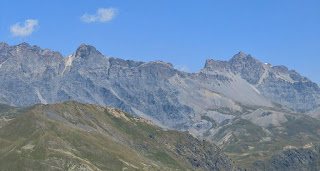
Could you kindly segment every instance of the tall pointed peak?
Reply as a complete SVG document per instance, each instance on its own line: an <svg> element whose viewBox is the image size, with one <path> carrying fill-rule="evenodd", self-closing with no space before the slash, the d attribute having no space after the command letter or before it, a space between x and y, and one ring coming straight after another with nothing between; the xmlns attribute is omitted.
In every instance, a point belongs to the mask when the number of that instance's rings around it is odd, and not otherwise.
<svg viewBox="0 0 320 171"><path fill-rule="evenodd" d="M240 63L238 62L245 63L259 63L260 61L256 59L249 54L248 55L240 51L240 52L232 57L229 61L231 64Z"/></svg>
<svg viewBox="0 0 320 171"><path fill-rule="evenodd" d="M84 44L82 44L77 48L75 56L78 57L79 57L83 58L88 56L93 53L97 53L95 52L101 53L97 51L96 48L90 45L87 45L83 43Z"/></svg>
<svg viewBox="0 0 320 171"><path fill-rule="evenodd" d="M247 56L244 52L240 51L237 55L243 56Z"/></svg>
<svg viewBox="0 0 320 171"><path fill-rule="evenodd" d="M96 50L95 47L91 46L93 45L88 45L84 43L82 43L77 49L77 50L82 49L87 49L92 50L90 49Z"/></svg>
<svg viewBox="0 0 320 171"><path fill-rule="evenodd" d="M233 56L231 59L232 60L246 58L247 56L247 55L241 51L240 52Z"/></svg>

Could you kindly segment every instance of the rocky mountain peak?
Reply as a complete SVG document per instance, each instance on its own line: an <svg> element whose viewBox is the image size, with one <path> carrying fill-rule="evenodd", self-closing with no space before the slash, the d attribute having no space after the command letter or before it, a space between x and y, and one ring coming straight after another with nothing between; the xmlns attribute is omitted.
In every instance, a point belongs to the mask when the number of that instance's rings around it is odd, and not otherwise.
<svg viewBox="0 0 320 171"><path fill-rule="evenodd" d="M240 52L234 55L229 61L235 61L242 60L246 59L248 55L247 55L241 51Z"/></svg>
<svg viewBox="0 0 320 171"><path fill-rule="evenodd" d="M119 58L109 57L109 61L110 65L113 65L125 67L137 67L144 63L145 62L141 62L130 60L126 60Z"/></svg>
<svg viewBox="0 0 320 171"><path fill-rule="evenodd" d="M253 63L260 62L257 59L253 58L250 54L246 55L246 54L240 51L240 52L232 57L229 61L229 63L233 64L238 63L248 63L255 62Z"/></svg>
<svg viewBox="0 0 320 171"><path fill-rule="evenodd" d="M99 54L101 53L97 51L96 48L90 45L87 45L83 43L84 44L82 44L77 48L75 56L77 57L84 58L88 57L89 56L94 53L99 53Z"/></svg>
<svg viewBox="0 0 320 171"><path fill-rule="evenodd" d="M173 68L172 69L174 68L172 64L168 62L164 62L159 60L155 61L152 61L147 63L147 64L156 65L161 65L165 66L169 68Z"/></svg>
<svg viewBox="0 0 320 171"><path fill-rule="evenodd" d="M215 61L212 59L206 59L205 66L204 68L210 68Z"/></svg>
<svg viewBox="0 0 320 171"><path fill-rule="evenodd" d="M35 45L33 47L32 45L32 50L39 53L43 50L39 47L40 46Z"/></svg>
<svg viewBox="0 0 320 171"><path fill-rule="evenodd" d="M2 49L8 47L10 46L8 44L4 42L0 42L0 49Z"/></svg>
<svg viewBox="0 0 320 171"><path fill-rule="evenodd" d="M30 44L29 44L25 42L22 43L16 46L23 49L27 49L31 48Z"/></svg>
<svg viewBox="0 0 320 171"><path fill-rule="evenodd" d="M262 65L262 63L256 59L254 58L249 54L247 55L241 51L240 52L236 54L228 61L216 61L212 59L207 59L205 65L204 69L213 70L227 70L231 69L236 72L240 72L243 69L252 66L259 66L259 64Z"/></svg>
<svg viewBox="0 0 320 171"><path fill-rule="evenodd" d="M208 84L224 83L218 86L210 86L211 91L220 93L228 98L245 103L252 103L263 106L269 106L268 99L301 112L312 110L319 106L320 90L316 84L283 66L269 66L242 52L237 53L230 61L218 61L211 59L206 60L204 71L205 75L196 73L185 74L174 69L172 64L160 61L146 62L139 62L115 58L107 58L92 46L84 44L80 45L74 54L68 57L62 55L58 52L54 52L48 49L43 49L40 53L35 52L41 48L35 46L31 47L26 42L22 44L1 49L0 60L0 73L2 89L0 93L0 101L18 106L24 106L41 102L44 98L48 103L73 99L88 103L104 104L123 109L141 116L151 113L160 121L165 123L169 117L176 118L181 117L180 112L186 116L193 113L198 107L189 106L189 101L176 103L177 98L188 99L189 95L182 93L197 91L203 87L207 89ZM52 88L58 83L52 80L61 80L65 86L58 90ZM14 89L11 84L23 85L22 89ZM20 96L3 99L8 94L16 94ZM31 86L36 86L35 91L29 91ZM12 77L1 77L1 75L12 75ZM167 113L161 118L157 116L163 113ZM0 46L5 47L7 43L1 43ZM12 78L22 78L21 82ZM52 91L56 91L56 96L52 96ZM26 93L20 97L21 91ZM72 90L78 91L83 94L76 93ZM191 103L195 103L202 100L196 100ZM81 85L87 85L86 89ZM206 96L201 94L201 98Z"/></svg>
<svg viewBox="0 0 320 171"><path fill-rule="evenodd" d="M228 69L229 67L229 65L227 61L216 61L212 59L207 59L205 65L205 67L203 68L211 70L215 70L219 69L217 70Z"/></svg>
<svg viewBox="0 0 320 171"><path fill-rule="evenodd" d="M240 51L239 53L234 56L236 56L242 58L247 56L244 52Z"/></svg>

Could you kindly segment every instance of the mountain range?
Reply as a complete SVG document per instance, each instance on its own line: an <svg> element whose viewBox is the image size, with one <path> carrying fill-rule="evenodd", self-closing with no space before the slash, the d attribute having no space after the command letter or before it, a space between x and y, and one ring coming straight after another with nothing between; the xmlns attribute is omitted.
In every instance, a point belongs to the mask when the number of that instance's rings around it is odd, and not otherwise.
<svg viewBox="0 0 320 171"><path fill-rule="evenodd" d="M0 103L18 107L24 107L36 104L49 104L73 100L83 103L107 106L120 109L139 117L147 119L163 129L172 129L182 131L187 131L197 138L208 140L218 145L231 159L244 168L252 169L269 166L272 159L290 149L305 149L305 147L315 148L320 141L320 89L318 85L300 74L283 66L274 66L270 64L261 62L251 56L240 52L232 57L229 61L216 61L209 58L206 62L204 68L194 73L188 73L175 69L172 64L160 61L140 62L110 57L106 57L92 46L83 44L70 56L65 56L57 52L24 43L13 46L0 42Z"/></svg>

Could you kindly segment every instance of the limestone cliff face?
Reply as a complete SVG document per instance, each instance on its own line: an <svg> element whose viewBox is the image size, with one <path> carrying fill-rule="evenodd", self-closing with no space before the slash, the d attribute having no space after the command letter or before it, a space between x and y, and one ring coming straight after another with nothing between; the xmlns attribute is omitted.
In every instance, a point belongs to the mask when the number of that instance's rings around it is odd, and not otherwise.
<svg viewBox="0 0 320 171"><path fill-rule="evenodd" d="M92 46L83 44L71 56L64 56L59 53L46 49L42 49L37 46L32 47L26 43L14 46L10 46L5 43L0 43L0 87L0 102L16 106L26 106L38 103L51 103L69 100L77 100L81 102L112 106L122 109L128 112L154 120L165 126L174 127L181 124L188 127L193 123L192 118L209 108L229 107L233 110L239 109L238 104L272 107L276 107L275 102L299 112L303 112L314 109L319 105L320 93L319 87L308 79L282 66L273 66L262 63L252 57L241 52L237 54L229 61L221 61L207 60L205 68L196 73L185 73L173 68L172 64L160 61L146 62L138 62L130 60L126 60L104 56Z"/></svg>
<svg viewBox="0 0 320 171"><path fill-rule="evenodd" d="M306 143L318 141L319 121L312 119L306 115L298 115L294 113L304 113L319 119L320 93L319 86L296 72L288 69L284 66L273 66L259 61L251 56L240 52L228 61L207 60L204 68L194 73L187 73L174 69L172 64L160 61L146 62L140 62L110 57L105 56L92 46L83 44L71 56L64 56L57 52L24 43L14 46L10 46L5 43L0 43L0 102L14 106L27 106L40 103L45 104L74 100L84 103L103 105L121 109L134 115L151 120L157 125L166 128L188 131L194 136L212 141L231 154L239 162L245 161L242 154L249 151L252 156L258 156L257 152L269 155L274 152L280 152L287 144L298 147ZM273 151L268 150L271 146L276 146ZM296 132L295 136L286 136L291 134Z"/></svg>
<svg viewBox="0 0 320 171"><path fill-rule="evenodd" d="M319 105L320 101L320 90L318 85L307 78L302 76L298 73L293 70L288 70L288 68L284 66L273 66L267 63L263 63L255 59L251 55L247 55L241 52L233 57L230 61L221 61L207 60L204 70L214 72L239 74L241 78L245 80L259 90L259 92L269 99L294 110L294 111L303 113L315 109Z"/></svg>

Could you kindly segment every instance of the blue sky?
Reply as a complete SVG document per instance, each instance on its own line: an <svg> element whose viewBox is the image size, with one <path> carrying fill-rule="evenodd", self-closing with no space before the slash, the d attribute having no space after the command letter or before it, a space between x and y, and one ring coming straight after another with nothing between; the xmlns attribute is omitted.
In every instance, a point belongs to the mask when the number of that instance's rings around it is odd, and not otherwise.
<svg viewBox="0 0 320 171"><path fill-rule="evenodd" d="M247 0L205 1L187 0L183 1L177 0L141 0L137 1L129 0L72 0L56 1L36 0L30 1L2 0L0 8L0 40L12 45L24 42L58 51L65 55L71 55L81 43L91 44L107 56L143 61L160 60L170 62L175 66L183 68L190 72L196 71L204 67L205 59L210 58L217 60L229 60L232 56L240 51L250 54L261 61L277 65L285 65L320 84L320 58L319 54L320 46L320 1L304 0ZM102 9L101 15L96 14L98 9ZM26 19L29 27L23 28Z"/></svg>

